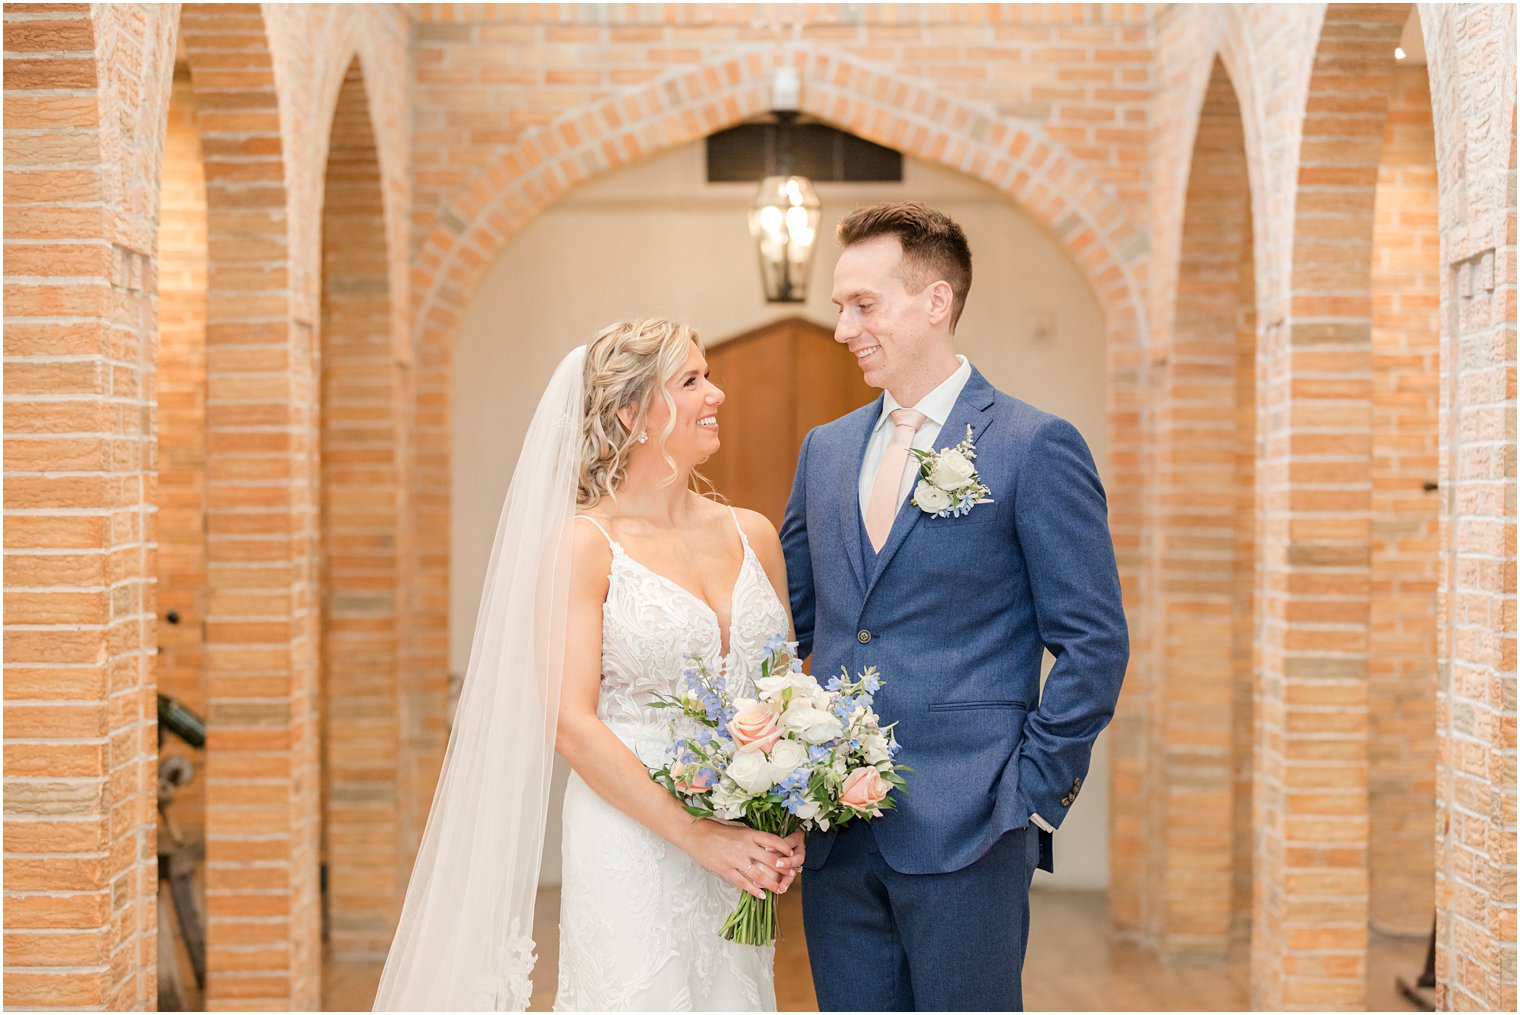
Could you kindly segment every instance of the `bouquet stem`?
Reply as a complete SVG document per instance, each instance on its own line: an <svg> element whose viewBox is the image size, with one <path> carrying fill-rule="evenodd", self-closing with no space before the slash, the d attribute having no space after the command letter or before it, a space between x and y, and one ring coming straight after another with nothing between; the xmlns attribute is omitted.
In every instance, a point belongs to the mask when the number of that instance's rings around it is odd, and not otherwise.
<svg viewBox="0 0 1520 1015"><path fill-rule="evenodd" d="M741 944L760 946L774 945L777 929L776 896L766 889L763 900L747 893L741 896L738 904L725 923L720 933L723 938Z"/></svg>
<svg viewBox="0 0 1520 1015"><path fill-rule="evenodd" d="M742 894L738 903L720 931L720 937L736 943L764 947L774 945L777 933L777 918L776 895L768 890L763 890L763 898L757 898L747 892ZM787 814L773 828L763 827L757 822L756 829L784 837L796 829L797 821Z"/></svg>

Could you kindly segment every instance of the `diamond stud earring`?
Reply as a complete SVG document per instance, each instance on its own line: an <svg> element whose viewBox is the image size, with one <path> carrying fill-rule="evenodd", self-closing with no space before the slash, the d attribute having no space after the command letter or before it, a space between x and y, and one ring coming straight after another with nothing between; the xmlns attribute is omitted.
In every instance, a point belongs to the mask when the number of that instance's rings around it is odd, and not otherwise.
<svg viewBox="0 0 1520 1015"><path fill-rule="evenodd" d="M641 431L635 438L639 444L646 444L649 439L648 433L645 431Z"/></svg>

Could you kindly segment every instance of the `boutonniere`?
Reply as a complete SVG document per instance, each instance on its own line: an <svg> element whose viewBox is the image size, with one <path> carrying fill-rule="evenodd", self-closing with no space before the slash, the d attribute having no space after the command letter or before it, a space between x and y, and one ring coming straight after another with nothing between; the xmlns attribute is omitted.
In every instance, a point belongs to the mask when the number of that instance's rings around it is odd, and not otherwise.
<svg viewBox="0 0 1520 1015"><path fill-rule="evenodd" d="M992 503L989 488L984 484L972 463L976 456L972 428L968 423L965 437L958 445L937 451L909 450L918 459L920 479L916 486L911 503L933 517L959 517L968 513L977 504Z"/></svg>

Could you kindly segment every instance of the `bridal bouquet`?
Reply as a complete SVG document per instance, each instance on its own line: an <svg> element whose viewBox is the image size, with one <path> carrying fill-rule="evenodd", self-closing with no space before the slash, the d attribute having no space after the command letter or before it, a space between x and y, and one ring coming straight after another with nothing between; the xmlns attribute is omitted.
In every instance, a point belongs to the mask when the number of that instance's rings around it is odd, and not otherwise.
<svg viewBox="0 0 1520 1015"><path fill-rule="evenodd" d="M776 637L767 644L756 684L757 698L733 698L724 673L695 656L685 672L687 690L675 697L659 699L655 706L680 709L690 736L679 736L668 748L669 763L650 776L674 795L693 816L742 821L750 827L784 837L795 831L843 827L856 818L878 817L894 805L889 792L906 784L892 761L898 750L891 727L882 728L871 702L882 681L873 666L852 679L844 669L824 686L802 671L795 644ZM753 945L772 945L776 932L775 898L768 890L760 900L745 892L720 932L725 939Z"/></svg>

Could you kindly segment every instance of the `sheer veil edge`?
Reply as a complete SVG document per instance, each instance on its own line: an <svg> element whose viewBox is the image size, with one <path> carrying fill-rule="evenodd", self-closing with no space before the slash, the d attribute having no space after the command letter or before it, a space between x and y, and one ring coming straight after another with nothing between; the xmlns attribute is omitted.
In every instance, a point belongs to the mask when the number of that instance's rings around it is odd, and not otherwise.
<svg viewBox="0 0 1520 1015"><path fill-rule="evenodd" d="M438 785L373 1010L522 1011L528 1006L534 960L532 928L553 762L555 732L561 687L570 573L571 531L580 467L585 346L579 346L559 363L532 418L502 511L487 570L470 657Z"/></svg>

